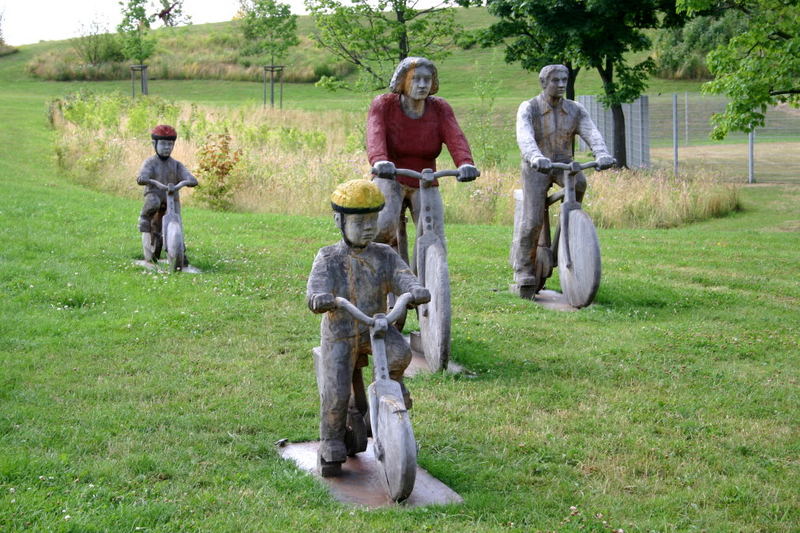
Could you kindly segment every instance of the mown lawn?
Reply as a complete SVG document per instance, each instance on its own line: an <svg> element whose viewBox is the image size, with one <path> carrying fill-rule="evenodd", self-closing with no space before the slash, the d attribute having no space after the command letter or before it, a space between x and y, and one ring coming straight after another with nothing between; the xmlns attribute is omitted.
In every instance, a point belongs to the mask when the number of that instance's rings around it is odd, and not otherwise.
<svg viewBox="0 0 800 533"><path fill-rule="evenodd" d="M512 530L607 531L603 524L628 531L796 531L800 526L800 432L797 359L800 324L800 186L757 186L743 189L743 210L729 217L671 230L601 230L605 274L596 305L576 313L550 312L508 294L510 226L451 226L448 230L454 308L453 357L476 377L434 375L410 379L421 465L465 497L463 506L366 511L337 504L315 480L277 456L275 440L314 440L317 432L317 400L310 351L318 340L318 319L304 307L305 280L317 248L338 239L331 219L213 212L189 207L184 214L190 258L203 274L152 274L132 264L141 254L135 223L140 203L76 187L56 172L45 102L80 85L30 82L19 71L26 51L0 60L0 184L0 287L0 529L11 531L483 531ZM254 83L163 82L183 98L234 105ZM126 84L92 85L101 90Z"/></svg>

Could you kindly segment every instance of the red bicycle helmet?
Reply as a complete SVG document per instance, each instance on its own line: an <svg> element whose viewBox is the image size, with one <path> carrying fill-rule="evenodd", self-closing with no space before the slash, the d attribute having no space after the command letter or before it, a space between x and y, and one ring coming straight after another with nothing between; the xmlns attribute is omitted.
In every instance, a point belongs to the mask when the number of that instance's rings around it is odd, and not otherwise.
<svg viewBox="0 0 800 533"><path fill-rule="evenodd" d="M170 140L174 141L177 137L177 133L175 129L171 126L162 124L155 127L151 132L151 138L154 140Z"/></svg>

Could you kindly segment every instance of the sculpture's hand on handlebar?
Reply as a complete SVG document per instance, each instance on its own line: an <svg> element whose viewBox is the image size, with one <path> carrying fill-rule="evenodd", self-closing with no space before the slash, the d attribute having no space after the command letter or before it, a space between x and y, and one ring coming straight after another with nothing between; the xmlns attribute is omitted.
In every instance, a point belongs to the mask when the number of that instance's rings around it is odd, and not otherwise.
<svg viewBox="0 0 800 533"><path fill-rule="evenodd" d="M603 155L598 158L596 162L597 162L597 170L604 170L612 167L616 164L616 160L609 155Z"/></svg>
<svg viewBox="0 0 800 533"><path fill-rule="evenodd" d="M418 287L411 290L412 300L415 305L424 304L430 302L431 296L429 290L424 287Z"/></svg>
<svg viewBox="0 0 800 533"><path fill-rule="evenodd" d="M534 170L545 173L551 169L551 160L546 157L537 157L532 160L531 164Z"/></svg>
<svg viewBox="0 0 800 533"><path fill-rule="evenodd" d="M309 306L314 313L322 313L336 309L336 303L334 295L330 293L316 293L310 299Z"/></svg>
<svg viewBox="0 0 800 533"><path fill-rule="evenodd" d="M396 173L396 168L393 162L387 161L377 161L373 166L373 174L380 178L389 179L395 179Z"/></svg>
<svg viewBox="0 0 800 533"><path fill-rule="evenodd" d="M480 176L480 172L474 165L470 164L462 164L458 169L459 173L456 179L461 182L466 182L473 181Z"/></svg>

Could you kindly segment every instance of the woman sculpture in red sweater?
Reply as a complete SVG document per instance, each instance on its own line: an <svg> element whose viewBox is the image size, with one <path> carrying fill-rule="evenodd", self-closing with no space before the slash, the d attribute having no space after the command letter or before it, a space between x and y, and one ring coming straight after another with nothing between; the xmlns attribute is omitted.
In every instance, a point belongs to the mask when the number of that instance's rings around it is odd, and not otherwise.
<svg viewBox="0 0 800 533"><path fill-rule="evenodd" d="M367 122L367 149L369 161L377 172L376 183L384 195L387 203L379 216L377 242L387 243L398 249L397 229L405 209L410 207L415 225L418 219L418 180L394 175L395 168L405 168L420 172L426 168L436 169L436 160L445 144L459 169L458 181L472 181L480 174L474 164L468 142L457 122L451 107L444 99L434 96L439 86L437 69L429 59L418 57L408 57L400 62L389 85L390 93L379 95L371 102ZM408 261L403 249L400 254Z"/></svg>

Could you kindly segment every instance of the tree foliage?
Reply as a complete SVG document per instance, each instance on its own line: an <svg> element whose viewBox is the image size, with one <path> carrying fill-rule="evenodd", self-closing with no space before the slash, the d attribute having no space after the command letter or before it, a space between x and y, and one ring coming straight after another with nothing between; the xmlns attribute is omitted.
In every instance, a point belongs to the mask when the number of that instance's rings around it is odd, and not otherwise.
<svg viewBox="0 0 800 533"><path fill-rule="evenodd" d="M418 0L350 0L349 5L337 0L305 0L305 4L316 25L316 31L313 36L319 46L340 58L356 66L361 77L358 84L359 88L370 89L386 87L398 62L406 57L418 55L436 61L450 54L449 48L454 42L453 37L459 30L449 0L438 2L428 7L418 7Z"/></svg>
<svg viewBox="0 0 800 533"><path fill-rule="evenodd" d="M694 17L681 26L662 30L655 41L654 50L657 75L662 78L683 79L710 79L711 75L706 63L706 56L713 49L725 45L735 36L747 30L746 16L736 10L726 10L721 13Z"/></svg>
<svg viewBox="0 0 800 533"><path fill-rule="evenodd" d="M173 27L186 24L191 24L191 17L183 12L183 0L157 0L154 4L158 12L153 15L152 20L159 19L167 27Z"/></svg>
<svg viewBox="0 0 800 533"><path fill-rule="evenodd" d="M151 21L146 11L146 0L128 0L119 2L122 9L123 18L117 28L121 36L123 44L123 51L126 58L138 61L141 65L152 55L155 49L155 40L148 35Z"/></svg>
<svg viewBox="0 0 800 533"><path fill-rule="evenodd" d="M724 112L711 117L714 127L712 137L722 139L731 131L750 131L759 126L763 126L767 108L780 103L787 103L795 107L800 107L800 1L793 0L679 0L679 9L690 14L713 9L734 8L747 16L748 28L709 53L707 60L709 68L715 79L704 85L704 92L726 95L730 100Z"/></svg>
<svg viewBox="0 0 800 533"><path fill-rule="evenodd" d="M525 69L536 70L549 63L563 63L572 69L571 77L576 76L579 68L584 67L596 69L602 80L604 91L601 99L606 106L611 108L614 119L614 154L621 166L626 166L624 117L621 105L636 99L646 88L648 78L654 67L654 60L649 57L635 64L629 64L628 56L632 53L648 50L652 44L644 30L675 25L683 19L675 12L675 0L525 0L485 0L489 11L502 20L487 29L484 38L506 42L506 57L512 61L520 61ZM460 0L463 5L480 3L474 0Z"/></svg>
<svg viewBox="0 0 800 533"><path fill-rule="evenodd" d="M5 42L3 34L3 27L4 11L0 9L0 46L5 46Z"/></svg>
<svg viewBox="0 0 800 533"><path fill-rule="evenodd" d="M114 62L123 61L125 58L120 40L115 34L110 34L105 26L97 21L93 21L87 25L82 26L80 32L80 36L71 40L70 42L77 55L84 63L95 66L105 62Z"/></svg>
<svg viewBox="0 0 800 533"><path fill-rule="evenodd" d="M244 51L245 55L268 54L273 65L276 59L280 60L291 46L296 46L299 42L297 35L297 16L292 14L289 5L272 0L240 0L240 8L241 26L244 37L248 43Z"/></svg>

